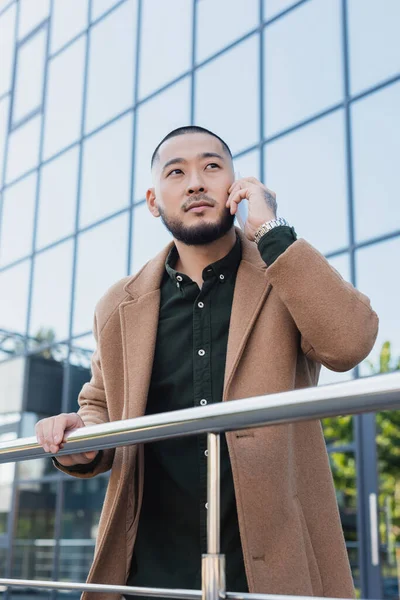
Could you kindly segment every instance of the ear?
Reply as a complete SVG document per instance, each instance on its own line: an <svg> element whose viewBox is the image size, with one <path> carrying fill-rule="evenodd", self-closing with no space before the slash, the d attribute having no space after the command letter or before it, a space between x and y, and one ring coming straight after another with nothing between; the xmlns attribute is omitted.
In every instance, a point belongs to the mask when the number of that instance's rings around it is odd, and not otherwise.
<svg viewBox="0 0 400 600"><path fill-rule="evenodd" d="M146 199L147 205L150 211L154 217L159 217L160 215L156 201L155 188L149 188L146 192Z"/></svg>

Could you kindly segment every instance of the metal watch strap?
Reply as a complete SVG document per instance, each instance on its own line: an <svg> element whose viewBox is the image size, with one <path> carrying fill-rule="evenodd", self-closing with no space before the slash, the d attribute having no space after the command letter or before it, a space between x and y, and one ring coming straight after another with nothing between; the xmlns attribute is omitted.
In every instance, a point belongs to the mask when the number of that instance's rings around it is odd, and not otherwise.
<svg viewBox="0 0 400 600"><path fill-rule="evenodd" d="M279 218L267 221L261 225L258 229L255 234L254 240L257 245L263 236L263 235L272 229L276 227L283 226L291 226L284 218L279 217Z"/></svg>

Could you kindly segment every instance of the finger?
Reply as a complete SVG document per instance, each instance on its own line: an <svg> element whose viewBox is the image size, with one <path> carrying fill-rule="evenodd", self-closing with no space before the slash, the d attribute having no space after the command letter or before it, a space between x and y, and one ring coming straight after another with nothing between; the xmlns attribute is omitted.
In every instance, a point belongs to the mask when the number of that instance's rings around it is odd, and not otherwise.
<svg viewBox="0 0 400 600"><path fill-rule="evenodd" d="M249 194L249 192L248 188L244 188L237 190L232 196L231 194L230 203L230 211L232 215L236 214L238 205L243 199L248 198Z"/></svg>

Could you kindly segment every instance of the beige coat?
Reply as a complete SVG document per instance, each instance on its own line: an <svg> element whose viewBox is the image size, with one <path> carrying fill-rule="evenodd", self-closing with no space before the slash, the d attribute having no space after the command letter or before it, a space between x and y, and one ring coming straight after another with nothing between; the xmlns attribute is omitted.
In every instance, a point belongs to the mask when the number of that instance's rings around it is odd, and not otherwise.
<svg viewBox="0 0 400 600"><path fill-rule="evenodd" d="M319 252L303 239L298 239L267 269L255 245L242 237L243 253L236 280L228 343L223 397L225 401L317 385L321 363L334 371L346 371L355 366L369 354L377 335L378 317L371 309L369 299L344 280ZM354 597L354 591L324 439L319 420L227 433L236 496L239 524L248 583L250 592L341 597ZM152 368L159 312L160 283L169 246L146 265L138 274L122 279L109 289L96 306L94 329L97 345L92 362L92 380L84 385L79 397L80 413L86 425L137 417L144 415ZM89 582L125 585L130 565L140 511L143 488L143 446L138 445L105 451L102 460L93 473L76 475L88 478L113 467L100 521L94 561L88 577ZM85 600L111 600L116 597L105 594L84 594Z"/></svg>

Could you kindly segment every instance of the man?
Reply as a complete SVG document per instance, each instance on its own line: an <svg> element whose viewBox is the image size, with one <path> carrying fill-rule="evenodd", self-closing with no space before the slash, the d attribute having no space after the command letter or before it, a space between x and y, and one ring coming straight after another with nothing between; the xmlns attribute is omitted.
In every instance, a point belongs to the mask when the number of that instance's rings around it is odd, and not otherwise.
<svg viewBox="0 0 400 600"><path fill-rule="evenodd" d="M37 424L37 438L47 451L55 454L65 441L65 433L77 427L310 386L316 386L321 364L335 371L348 371L368 355L377 335L378 319L366 297L342 279L317 250L297 235L286 221L277 219L275 194L252 176L235 182L230 149L217 135L198 127L185 127L171 132L156 148L152 161L153 187L146 191L147 206L154 217L160 217L173 236L173 242L134 276L124 278L109 289L96 306L94 328L97 347L92 360L92 378L79 393L79 413L48 418ZM313 421L234 432L222 436L221 469L221 550L226 556L228 590L262 593L354 597L354 591L320 421ZM200 588L201 553L206 551L206 439L205 435L58 458L59 469L78 477L92 477L111 468L110 481L101 517L95 556L88 581L102 583L175 588ZM242 233L232 225L241 200L248 200L248 216Z"/></svg>

